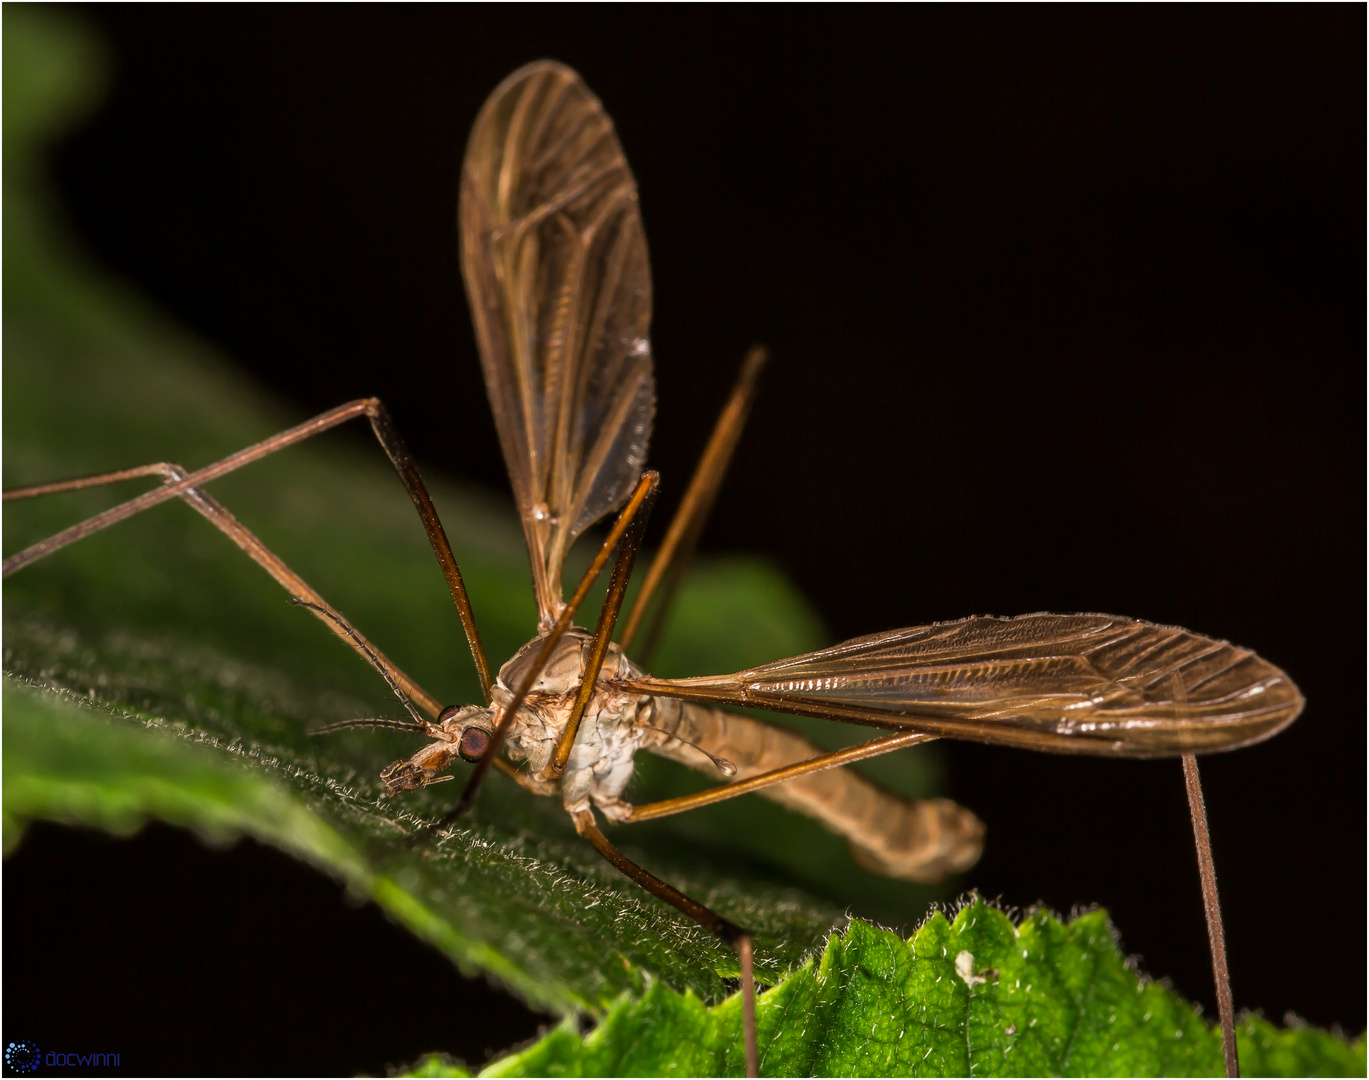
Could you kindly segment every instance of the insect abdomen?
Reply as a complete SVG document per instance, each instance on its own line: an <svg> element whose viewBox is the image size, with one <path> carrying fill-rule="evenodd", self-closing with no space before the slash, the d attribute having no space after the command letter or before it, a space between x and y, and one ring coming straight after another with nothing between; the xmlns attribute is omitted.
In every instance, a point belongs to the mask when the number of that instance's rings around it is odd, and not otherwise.
<svg viewBox="0 0 1369 1080"><path fill-rule="evenodd" d="M972 865L980 858L985 826L970 812L947 799L907 800L882 789L849 769L837 767L802 775L760 790L760 794L822 822L827 828L848 840L857 861L871 870L907 880L934 882ZM710 771L708 760L693 747L729 760L737 766L735 782L819 756L823 751L792 731L713 708L669 698L655 698L654 728L662 734L647 739L641 748L698 769Z"/></svg>

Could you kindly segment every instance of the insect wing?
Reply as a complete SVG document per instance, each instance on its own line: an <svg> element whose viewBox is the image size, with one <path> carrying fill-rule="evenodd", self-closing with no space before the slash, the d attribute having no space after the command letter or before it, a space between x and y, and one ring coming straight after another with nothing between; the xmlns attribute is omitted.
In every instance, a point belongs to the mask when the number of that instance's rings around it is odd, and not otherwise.
<svg viewBox="0 0 1369 1080"><path fill-rule="evenodd" d="M562 610L561 566L570 544L588 526L626 501L645 459L654 407L654 386L648 333L651 313L650 273L635 184L609 118L596 98L573 71L556 63L538 62L517 71L496 89L481 111L470 138L463 167L459 215L463 274L472 310L486 384L529 549L536 596L544 627Z"/></svg>
<svg viewBox="0 0 1369 1080"><path fill-rule="evenodd" d="M1175 628L1105 615L1056 615L1043 613L1012 618L976 617L856 638L832 647L726 676L662 681L648 677L625 683L632 690L714 703L740 705L895 728L907 727L942 736L1057 752L1146 757L1238 748L1274 735L1300 714L1304 699L1286 674L1248 650Z"/></svg>

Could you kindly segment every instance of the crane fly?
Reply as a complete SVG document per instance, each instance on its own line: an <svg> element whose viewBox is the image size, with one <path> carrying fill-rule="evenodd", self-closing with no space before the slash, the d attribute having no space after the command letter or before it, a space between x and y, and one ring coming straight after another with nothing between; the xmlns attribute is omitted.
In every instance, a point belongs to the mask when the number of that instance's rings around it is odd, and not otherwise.
<svg viewBox="0 0 1369 1080"><path fill-rule="evenodd" d="M559 798L577 830L614 867L736 948L740 960L747 1073L758 1072L751 936L623 856L599 829L598 815L618 824L649 820L755 790L817 819L847 839L860 862L895 877L931 882L974 865L985 831L973 813L945 799L906 801L840 766L943 737L1058 753L1183 758L1200 855L1230 1071L1235 1065L1229 998L1194 754L1242 747L1272 736L1297 718L1304 701L1288 676L1249 650L1173 627L1101 614L981 616L881 633L723 676L657 679L627 655L635 637L658 623L721 482L753 396L763 356L752 352L619 635L614 635L659 478L644 469L655 404L650 332L651 278L635 182L604 108L574 72L556 63L539 61L512 74L485 103L471 134L462 173L459 211L461 258L487 388L530 559L539 633L496 672L489 665L457 562L426 488L381 401L356 400L194 472L163 463L6 492L7 499L92 487L138 477L160 477L160 486L7 558L5 574L160 502L180 497L214 524L380 672L405 706L408 720L357 719L315 730L379 725L421 736L426 744L379 774L388 797L449 780L458 757L476 766L445 824L470 805L487 770L495 767L535 794ZM460 616L486 700L446 707L423 690L204 490L206 483L308 437L360 416L367 418L418 510ZM725 782L704 792L640 807L622 798L640 750L710 772ZM797 735L728 710L738 707L812 716L876 728L875 739L825 754ZM567 552L589 527L615 513L614 524L568 599L561 581ZM593 632L573 625L592 584L612 560L609 588Z"/></svg>

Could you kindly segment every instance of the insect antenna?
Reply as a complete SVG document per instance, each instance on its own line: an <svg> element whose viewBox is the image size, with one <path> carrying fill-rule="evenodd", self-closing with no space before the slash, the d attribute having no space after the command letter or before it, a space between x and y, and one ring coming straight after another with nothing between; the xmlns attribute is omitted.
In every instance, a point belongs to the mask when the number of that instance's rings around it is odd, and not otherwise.
<svg viewBox="0 0 1369 1080"><path fill-rule="evenodd" d="M373 728L389 728L412 732L415 725L406 722L382 718L362 718L337 722L306 730L306 734L312 736L332 733L343 729L368 727Z"/></svg>
<svg viewBox="0 0 1369 1080"><path fill-rule="evenodd" d="M410 730L416 728L426 731L429 725L422 719L388 667L354 628L337 612L312 602L292 597L290 603L310 610L331 622L351 640L354 646L382 676L413 719L412 726L396 721L362 720L346 721L311 730L309 734L316 734L351 726L392 726Z"/></svg>

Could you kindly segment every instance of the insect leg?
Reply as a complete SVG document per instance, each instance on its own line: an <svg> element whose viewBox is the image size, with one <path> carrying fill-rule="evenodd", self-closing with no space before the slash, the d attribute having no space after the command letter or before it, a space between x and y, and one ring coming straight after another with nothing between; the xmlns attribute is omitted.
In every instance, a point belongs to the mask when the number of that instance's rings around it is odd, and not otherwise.
<svg viewBox="0 0 1369 1080"><path fill-rule="evenodd" d="M755 989L752 940L749 934L711 910L688 897L623 855L607 839L598 828L592 811L584 810L572 815L577 831L586 838L601 856L634 882L683 913L736 949L741 969L746 1076L758 1077L758 1059L755 1014Z"/></svg>
<svg viewBox="0 0 1369 1080"><path fill-rule="evenodd" d="M747 353L738 379L711 435L684 496L629 612L619 643L626 652L640 628L653 596L660 586L661 594L643 644L636 654L645 662L653 651L678 583L694 551L751 408L760 372L766 360L764 347L755 346Z"/></svg>
<svg viewBox="0 0 1369 1080"><path fill-rule="evenodd" d="M636 806L626 821L632 823L668 816L726 800L804 775L848 764L921 743L935 740L937 736L913 732L901 732L766 772L744 780L718 786L693 794Z"/></svg>
<svg viewBox="0 0 1369 1080"><path fill-rule="evenodd" d="M174 481L188 475L182 467L173 464L160 462L116 471L27 486L4 491L0 497L6 502L15 500L87 489L145 477L158 476L167 481Z"/></svg>
<svg viewBox="0 0 1369 1080"><path fill-rule="evenodd" d="M659 474L648 470L643 475L570 599L566 604L556 622L542 640L543 644L496 726L484 753L453 809L438 822L435 828L442 828L470 808L487 772L498 759L498 753L509 726L565 631L570 626L575 613L606 564L610 555L623 537L648 499L653 499L659 486Z"/></svg>
<svg viewBox="0 0 1369 1080"><path fill-rule="evenodd" d="M926 732L906 731L826 754L794 732L747 717L699 707L686 707L677 718L662 717L664 738L643 744L644 750L699 768L698 757L684 752L685 741L672 745L670 736L685 735L736 764L735 780L702 792L633 808L625 821L651 820L754 791L818 822L847 841L854 859L869 870L904 880L933 883L973 865L981 855L986 828L973 813L944 798L910 799L890 792L843 766L936 738Z"/></svg>
<svg viewBox="0 0 1369 1080"><path fill-rule="evenodd" d="M618 555L602 607L576 699L566 726L553 753L549 768L556 777L563 775L585 710L597 684L598 678L613 632L631 574L633 566L658 489L652 486L619 544Z"/></svg>
<svg viewBox="0 0 1369 1080"><path fill-rule="evenodd" d="M25 566L67 545L173 497L180 497L183 491L198 486L285 447L335 426L365 412L369 401L354 401L229 456L206 468L186 473L162 486L85 520L4 560L2 574L6 577ZM51 492L55 490L72 490L140 475L150 475L159 467L154 465L49 485L21 489L10 497Z"/></svg>
<svg viewBox="0 0 1369 1080"><path fill-rule="evenodd" d="M1227 1077L1239 1077L1239 1067L1234 1022L1234 1008L1227 959L1223 925L1204 798L1195 754L1185 754L1182 759L1187 793L1199 863L1204 909L1208 932L1222 1033L1224 1062Z"/></svg>
<svg viewBox="0 0 1369 1080"><path fill-rule="evenodd" d="M373 432L387 454L416 507L456 606L487 702L493 680L464 583L449 542L432 501L405 444L399 435L387 410L378 398L368 398L366 413Z"/></svg>
<svg viewBox="0 0 1369 1080"><path fill-rule="evenodd" d="M1223 1042L1224 1065L1227 1077L1239 1077L1239 1065L1234 1023L1234 1011L1225 944L1225 939L1205 804L1196 756L1191 752L1182 755L1185 782L1199 866L1205 918L1208 934ZM1176 672L1169 680L1180 717L1186 715L1189 709L1183 678Z"/></svg>
<svg viewBox="0 0 1369 1080"><path fill-rule="evenodd" d="M300 605L309 609L338 637L379 670L397 693L401 692L435 719L442 710L441 704L395 664L329 605L325 599L213 497L198 487L186 487L181 483L192 475L175 463L155 463L118 471L13 489L4 493L4 501L85 489L150 476L162 476L166 481L165 487L178 486L178 496L221 531L283 587ZM383 724L369 720L363 725L355 721L331 725L330 729L352 726L391 726L413 731L413 724L395 722ZM496 764L502 771L522 782L521 774L507 762L501 761ZM83 533L65 542L69 543L90 533Z"/></svg>
<svg viewBox="0 0 1369 1080"><path fill-rule="evenodd" d="M3 577L34 561L106 527L235 470L356 417L364 415L414 501L456 605L483 686L487 694L492 681L463 581L437 513L407 450L383 404L375 397L349 402L196 471L188 473L73 526L4 560ZM111 478L124 479L153 474L159 466L147 466L137 469L22 489L14 495L33 495L112 482Z"/></svg>
<svg viewBox="0 0 1369 1080"><path fill-rule="evenodd" d="M197 486L186 487L181 482L191 475L182 467L173 463L157 463L130 469L15 489L4 493L4 501L84 489L157 474L167 481L160 491L177 486L179 497L208 520L260 566L303 606L308 607L337 636L375 666L399 689L433 716L440 712L441 705L336 613L323 597L271 550L219 502Z"/></svg>

